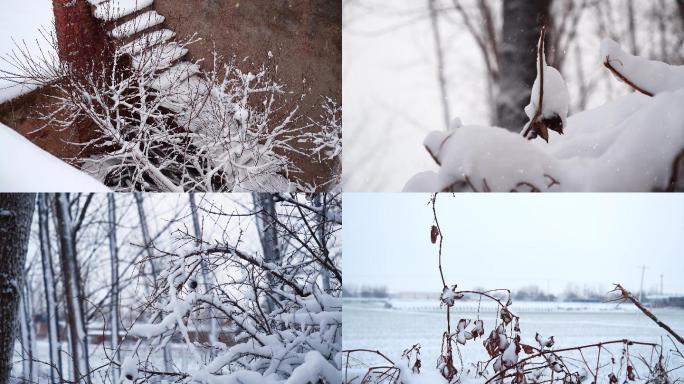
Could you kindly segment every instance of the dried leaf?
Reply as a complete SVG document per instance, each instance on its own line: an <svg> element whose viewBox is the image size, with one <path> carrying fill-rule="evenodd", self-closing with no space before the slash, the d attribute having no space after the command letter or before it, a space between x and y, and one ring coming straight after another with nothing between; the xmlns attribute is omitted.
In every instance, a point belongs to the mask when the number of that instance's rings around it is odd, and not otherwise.
<svg viewBox="0 0 684 384"><path fill-rule="evenodd" d="M618 379L614 373L610 373L609 378L608 376L609 382L611 384L616 384L618 383Z"/></svg>
<svg viewBox="0 0 684 384"><path fill-rule="evenodd" d="M636 377L634 370L634 368L630 365L628 365L627 368L627 378L631 381L635 381Z"/></svg>
<svg viewBox="0 0 684 384"><path fill-rule="evenodd" d="M439 232L438 228L434 225L432 225L431 230L431 235L430 233L432 245L433 244L435 244L437 240L439 233Z"/></svg>
<svg viewBox="0 0 684 384"><path fill-rule="evenodd" d="M512 314L508 311L507 307L503 307L501 310L501 312L500 317L505 325L507 325L511 322L513 318Z"/></svg>

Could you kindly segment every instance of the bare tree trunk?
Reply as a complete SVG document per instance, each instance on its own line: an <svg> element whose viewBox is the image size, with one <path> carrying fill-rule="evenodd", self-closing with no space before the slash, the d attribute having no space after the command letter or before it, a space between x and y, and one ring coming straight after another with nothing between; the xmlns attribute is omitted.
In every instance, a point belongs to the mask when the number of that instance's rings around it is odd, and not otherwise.
<svg viewBox="0 0 684 384"><path fill-rule="evenodd" d="M111 267L111 277L112 291L110 304L111 338L110 336L111 347L114 352L114 361L120 361L118 346L119 326L120 322L119 315L119 282L118 259L118 246L116 232L117 232L116 213L116 204L114 194L111 193L107 195L108 199L109 239L109 243ZM118 384L119 376L119 371L118 367L114 365L112 369L112 381Z"/></svg>
<svg viewBox="0 0 684 384"><path fill-rule="evenodd" d="M0 323L0 383L8 383L12 367L11 360L13 352L21 293L21 288L24 283L24 267L28 245L35 202L35 194L0 194L0 319L3 319Z"/></svg>
<svg viewBox="0 0 684 384"><path fill-rule="evenodd" d="M54 207L57 224L57 231L60 244L60 254L65 294L67 301L67 319L70 338L72 367L75 381L83 381L90 383L87 336L84 318L84 304L75 244L75 237L68 194L60 194L54 195Z"/></svg>
<svg viewBox="0 0 684 384"><path fill-rule="evenodd" d="M268 193L253 193L253 201L256 213L256 223L262 246L264 257L264 261L278 265L281 263L281 255L276 224L275 222L276 214L276 208L274 199L272 194ZM273 310L274 304L270 298L266 301L268 311ZM276 285L276 280L269 274L269 282Z"/></svg>
<svg viewBox="0 0 684 384"><path fill-rule="evenodd" d="M146 252L150 262L151 271L154 278L156 278L157 274L156 269L157 271L156 262L154 256L149 229L143 204L143 194L137 191L134 195L136 203L139 219L141 231ZM163 351L164 367L166 372L172 372L172 360L168 343L164 345Z"/></svg>
<svg viewBox="0 0 684 384"><path fill-rule="evenodd" d="M450 124L450 115L447 89L446 84L444 58L437 11L436 6L436 0L428 0L428 5L434 39L437 62L437 78L440 91L440 95L443 112L443 116L445 125L445 129L448 129Z"/></svg>
<svg viewBox="0 0 684 384"><path fill-rule="evenodd" d="M326 228L327 220L327 208L326 194L322 193L314 194L314 206L320 209L320 214L317 215L318 223L317 233L318 241L320 245L322 253L327 257L329 252L327 248ZM323 268L321 269L322 279L322 286L325 291L329 293L330 287L330 273L327 269Z"/></svg>
<svg viewBox="0 0 684 384"><path fill-rule="evenodd" d="M32 293L28 281L28 271L25 270L24 283L20 305L20 318L21 340L23 364L23 377L28 383L33 383L36 378L34 370L34 348L35 334L33 330L34 325L33 320L33 309L31 297Z"/></svg>
<svg viewBox="0 0 684 384"><path fill-rule="evenodd" d="M39 233L43 274L43 280L45 291L46 310L48 329L49 356L52 367L50 373L51 382L57 382L62 380L55 375L60 374L62 370L59 337L58 316L55 281L49 230L49 196L41 193L38 197L38 207Z"/></svg>
<svg viewBox="0 0 684 384"><path fill-rule="evenodd" d="M635 23L634 4L634 0L628 0L627 3L628 23L629 41L631 46L632 54L637 55L639 54L637 45L636 40L636 28Z"/></svg>
<svg viewBox="0 0 684 384"><path fill-rule="evenodd" d="M501 74L499 81L497 100L497 112L496 125L518 133L528 120L524 110L529 101L531 88L536 77L536 50L539 28L549 21L549 11L551 0L503 0L503 41L500 52L501 56L500 68Z"/></svg>
<svg viewBox="0 0 684 384"><path fill-rule="evenodd" d="M194 193L190 192L189 195L189 199L197 248L199 248L203 245L201 241L202 237L198 212L194 197ZM209 307L209 315L211 327L209 338L212 346L216 346L218 343L218 325L216 324L216 320L213 315L213 308ZM205 291L208 293L210 288L208 270L204 257L201 261L201 269ZM210 352L210 355L212 359L216 356L216 351L213 347Z"/></svg>

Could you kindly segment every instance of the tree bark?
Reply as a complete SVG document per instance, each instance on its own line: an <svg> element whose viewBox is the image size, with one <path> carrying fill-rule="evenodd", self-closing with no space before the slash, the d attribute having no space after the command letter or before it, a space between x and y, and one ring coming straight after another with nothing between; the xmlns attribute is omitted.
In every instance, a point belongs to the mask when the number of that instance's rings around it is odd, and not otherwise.
<svg viewBox="0 0 684 384"><path fill-rule="evenodd" d="M57 231L60 244L60 256L62 269L64 289L67 303L67 320L69 328L73 377L74 381L84 381L90 384L88 353L87 334L84 319L84 303L76 251L75 237L68 194L54 194L54 207L57 224Z"/></svg>
<svg viewBox="0 0 684 384"><path fill-rule="evenodd" d="M114 194L111 193L107 195L108 199L109 238L112 292L111 297L110 306L111 338L110 336L111 347L114 352L113 359L120 362L118 345L119 325L119 291L118 248L117 238L116 205ZM112 381L117 384L119 380L119 368L113 365L112 372Z"/></svg>
<svg viewBox="0 0 684 384"><path fill-rule="evenodd" d="M253 193L253 200L256 213L256 222L258 233L260 237L265 262L280 265L281 261L281 255L279 243L276 223L274 222L276 218L276 205L272 194L268 193ZM270 298L266 302L269 313L275 305ZM269 274L269 284L275 286L277 281Z"/></svg>
<svg viewBox="0 0 684 384"><path fill-rule="evenodd" d="M550 16L549 12L551 0L503 0L503 41L501 48L500 74L496 104L496 125L516 132L520 131L528 119L523 108L529 103L531 88L536 77L536 49L540 26L548 24Z"/></svg>
<svg viewBox="0 0 684 384"><path fill-rule="evenodd" d="M189 195L189 199L196 243L198 249L202 247L202 236L198 211L194 197L194 193L190 192ZM212 308L210 307L208 311L209 312L210 326L210 332L209 337L211 345L214 346L218 344L218 326L214 317ZM206 260L202 257L201 264L201 270L205 292L208 293L210 289L209 276L208 268L206 264ZM210 356L212 359L216 357L216 350L212 348L210 351Z"/></svg>
<svg viewBox="0 0 684 384"><path fill-rule="evenodd" d="M153 279L156 279L157 273L157 269L153 251L152 241L150 236L149 229L143 204L143 194L137 191L134 195L136 203L139 219L142 237L146 252L150 261L150 265ZM172 360L169 346L167 342L164 346L163 350L164 368L166 372L172 372ZM140 269L144 271L144 267Z"/></svg>
<svg viewBox="0 0 684 384"><path fill-rule="evenodd" d="M23 365L23 377L26 382L33 383L35 378L34 365L34 354L35 350L34 346L35 340L33 317L34 312L31 298L32 292L30 285L28 283L28 275L25 271L24 283L20 305L20 320L21 338Z"/></svg>
<svg viewBox="0 0 684 384"><path fill-rule="evenodd" d="M11 360L17 328L18 311L20 302L21 292L24 282L24 276L23 271L25 263L35 202L35 194L0 194L0 319L3 319L0 323L0 382L5 383L9 382L12 365Z"/></svg>
<svg viewBox="0 0 684 384"><path fill-rule="evenodd" d="M445 69L444 56L442 48L442 41L439 26L439 21L436 6L436 0L428 0L428 5L435 46L435 49L437 61L437 79L440 92L441 105L442 105L445 129L448 129L450 125L450 113L449 108L447 87L445 73Z"/></svg>

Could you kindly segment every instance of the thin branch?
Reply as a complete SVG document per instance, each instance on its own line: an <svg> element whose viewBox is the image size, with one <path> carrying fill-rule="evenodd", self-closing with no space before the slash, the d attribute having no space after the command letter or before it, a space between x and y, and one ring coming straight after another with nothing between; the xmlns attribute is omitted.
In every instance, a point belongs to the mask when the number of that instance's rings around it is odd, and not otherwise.
<svg viewBox="0 0 684 384"><path fill-rule="evenodd" d="M664 329L678 341L684 345L684 338L678 334L671 328L665 323L660 320L650 311L642 304L627 290L623 286L619 284L615 284L615 289L612 291L620 291L622 299L630 301L648 317L652 320L659 326Z"/></svg>

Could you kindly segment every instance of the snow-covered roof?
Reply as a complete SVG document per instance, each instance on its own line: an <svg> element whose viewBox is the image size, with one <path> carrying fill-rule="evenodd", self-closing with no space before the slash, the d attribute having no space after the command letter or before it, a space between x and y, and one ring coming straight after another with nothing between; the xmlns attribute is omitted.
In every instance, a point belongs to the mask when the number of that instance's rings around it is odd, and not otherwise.
<svg viewBox="0 0 684 384"><path fill-rule="evenodd" d="M95 179L43 150L7 126L0 123L0 192L29 192L33 191L56 192L103 192L110 190Z"/></svg>

